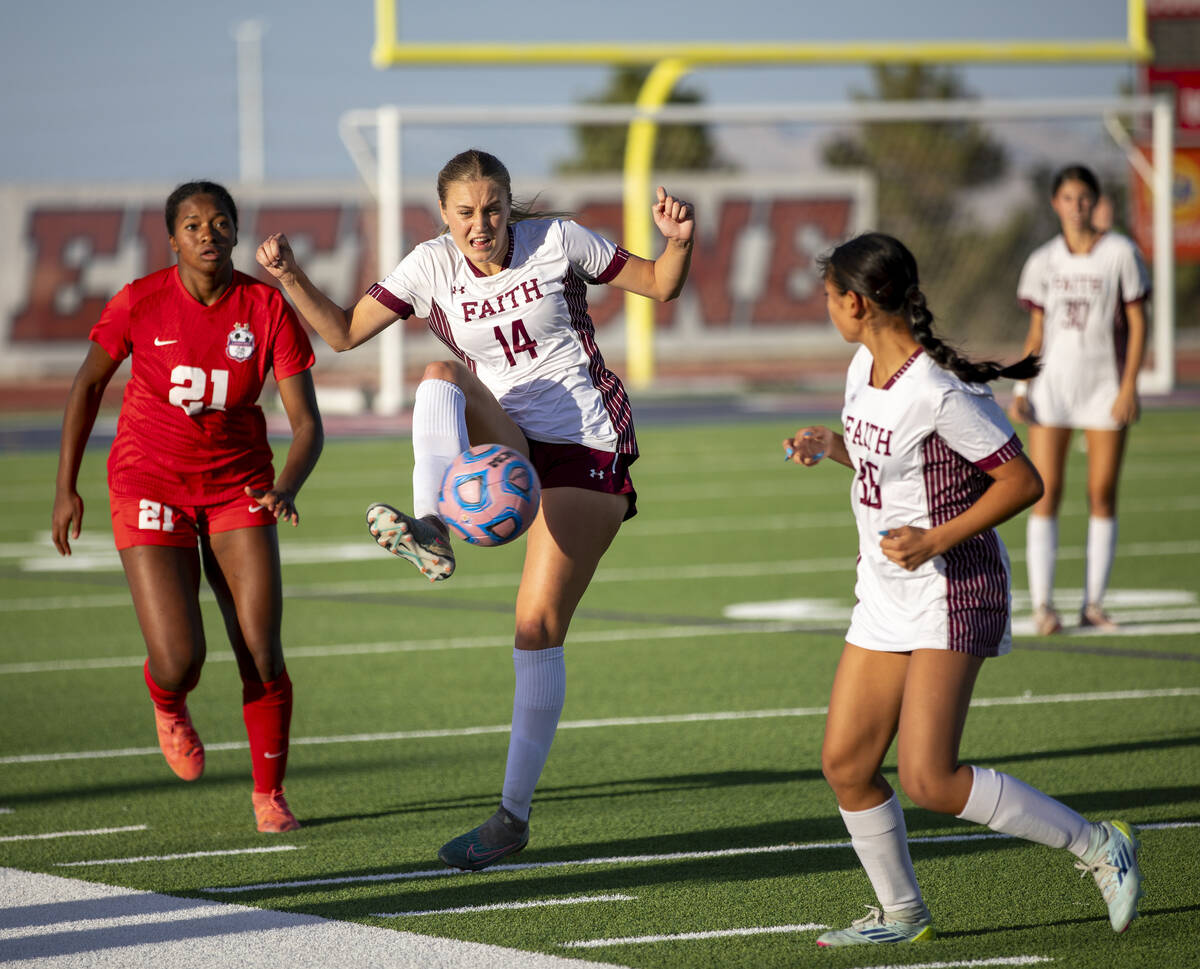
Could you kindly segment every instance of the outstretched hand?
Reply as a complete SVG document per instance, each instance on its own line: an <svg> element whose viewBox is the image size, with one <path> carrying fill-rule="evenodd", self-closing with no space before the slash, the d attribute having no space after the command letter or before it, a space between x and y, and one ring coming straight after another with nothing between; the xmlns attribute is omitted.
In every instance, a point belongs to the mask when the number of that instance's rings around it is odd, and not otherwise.
<svg viewBox="0 0 1200 969"><path fill-rule="evenodd" d="M652 213L655 224L660 232L666 239L684 243L691 242L695 226L694 208L691 204L668 195L664 187L660 185L657 190L657 201L652 207Z"/></svg>
<svg viewBox="0 0 1200 969"><path fill-rule="evenodd" d="M269 273L277 279L281 280L294 273L297 267L293 251L284 233L275 233L268 237L258 248L256 252L256 260Z"/></svg>

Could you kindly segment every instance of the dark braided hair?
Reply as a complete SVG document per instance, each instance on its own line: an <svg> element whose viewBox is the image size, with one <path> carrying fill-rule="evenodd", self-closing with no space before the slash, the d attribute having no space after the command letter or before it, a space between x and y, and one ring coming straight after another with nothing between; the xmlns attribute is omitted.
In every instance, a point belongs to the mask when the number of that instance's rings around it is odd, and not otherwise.
<svg viewBox="0 0 1200 969"><path fill-rule="evenodd" d="M920 288L915 258L899 240L882 233L866 233L849 240L818 260L818 271L841 292L854 292L873 301L885 313L902 316L908 321L913 337L939 366L969 383L986 383L1001 377L1023 380L1035 376L1040 369L1038 357L1032 354L1015 364L1005 367L994 361L973 362L933 333L933 315Z"/></svg>

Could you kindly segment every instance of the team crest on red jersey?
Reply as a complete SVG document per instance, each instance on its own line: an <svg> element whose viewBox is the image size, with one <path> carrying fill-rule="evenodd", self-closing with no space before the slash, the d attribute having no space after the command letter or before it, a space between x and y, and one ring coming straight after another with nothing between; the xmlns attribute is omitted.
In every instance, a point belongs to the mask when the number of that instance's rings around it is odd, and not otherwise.
<svg viewBox="0 0 1200 969"><path fill-rule="evenodd" d="M226 355L231 359L239 362L243 362L251 358L255 350L255 337L248 324L235 323L233 330L229 333L227 338Z"/></svg>

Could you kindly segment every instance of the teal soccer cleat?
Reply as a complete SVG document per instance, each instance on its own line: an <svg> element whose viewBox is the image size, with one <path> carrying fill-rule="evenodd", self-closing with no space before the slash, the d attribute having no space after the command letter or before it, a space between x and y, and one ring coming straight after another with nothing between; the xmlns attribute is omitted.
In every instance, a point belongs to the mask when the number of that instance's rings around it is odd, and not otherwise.
<svg viewBox="0 0 1200 969"><path fill-rule="evenodd" d="M521 821L501 806L494 815L481 825L443 845L438 852L438 856L447 866L471 871L480 870L522 850L529 841L529 825L527 821Z"/></svg>

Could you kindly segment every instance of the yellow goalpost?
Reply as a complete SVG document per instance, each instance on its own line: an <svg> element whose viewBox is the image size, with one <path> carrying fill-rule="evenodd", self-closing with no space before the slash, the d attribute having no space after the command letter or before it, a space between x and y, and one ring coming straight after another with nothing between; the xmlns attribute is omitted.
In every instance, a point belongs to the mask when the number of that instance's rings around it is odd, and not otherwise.
<svg viewBox="0 0 1200 969"><path fill-rule="evenodd" d="M678 80L696 67L888 63L1064 63L1145 62L1153 56L1146 29L1145 0L1127 0L1127 38L1050 41L981 40L902 42L726 42L622 43L615 42L481 43L401 42L398 38L398 0L375 0L375 40L371 60L379 68L482 63L508 65L652 64L635 104L647 113L664 105ZM651 256L653 228L649 213L653 190L651 181L657 122L649 116L631 120L624 162L624 246L637 253ZM654 376L654 308L650 302L627 293L625 301L627 378L632 387L646 387Z"/></svg>

